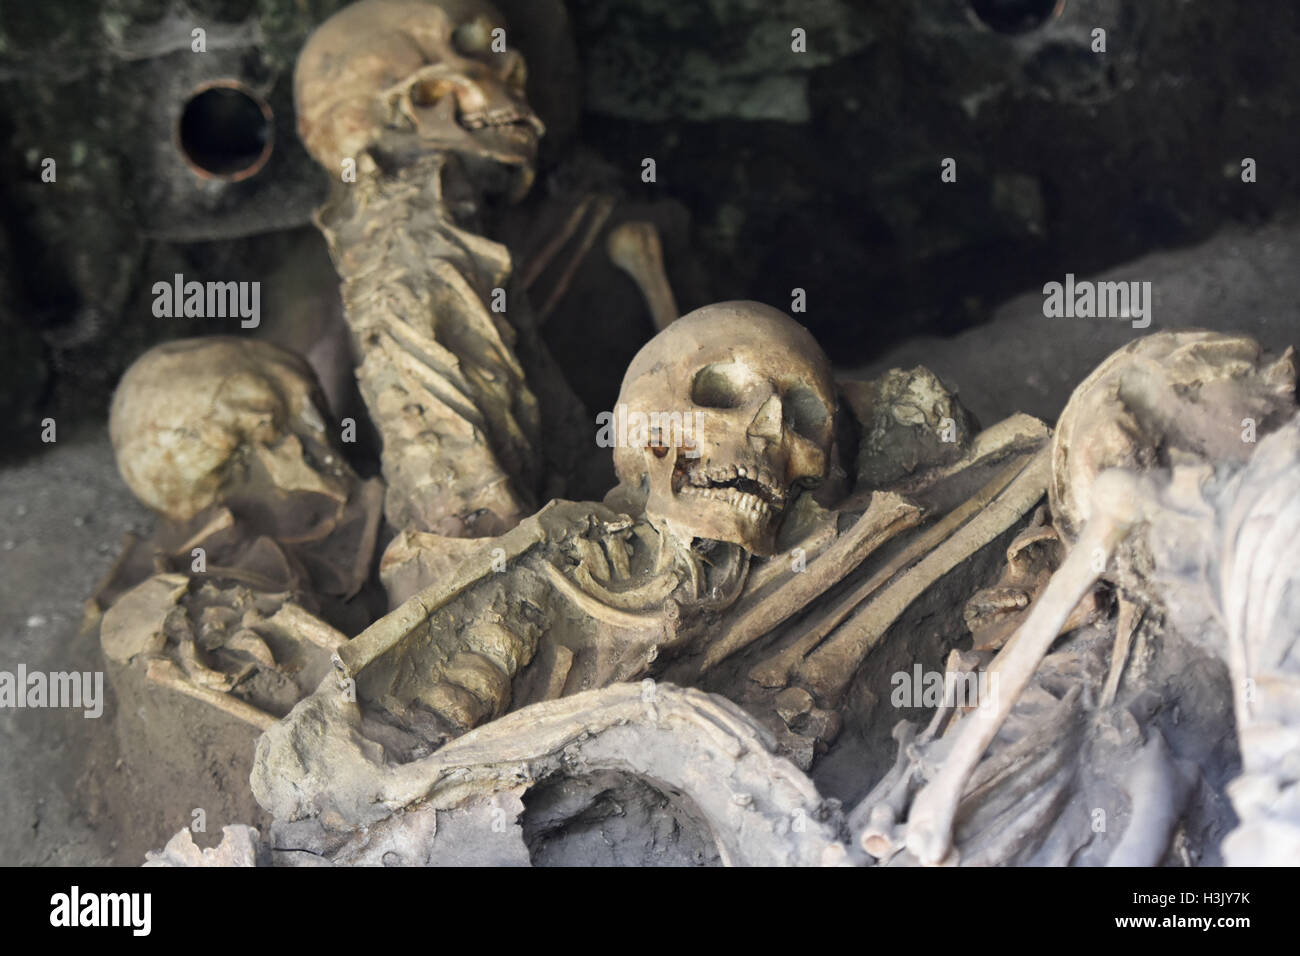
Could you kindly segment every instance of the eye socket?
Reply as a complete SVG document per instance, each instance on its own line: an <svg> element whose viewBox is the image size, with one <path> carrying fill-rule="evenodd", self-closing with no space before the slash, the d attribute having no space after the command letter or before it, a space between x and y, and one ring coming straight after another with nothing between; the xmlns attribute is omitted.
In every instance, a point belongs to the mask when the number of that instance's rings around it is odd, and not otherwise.
<svg viewBox="0 0 1300 956"><path fill-rule="evenodd" d="M692 382L691 397L694 404L701 407L726 409L740 407L744 402L744 395L751 382L751 375L748 369L736 363L721 363L707 366L697 372Z"/></svg>
<svg viewBox="0 0 1300 956"><path fill-rule="evenodd" d="M507 87L513 94L522 97L526 92L527 75L526 66L522 57L516 57L504 79Z"/></svg>
<svg viewBox="0 0 1300 956"><path fill-rule="evenodd" d="M490 49L493 25L487 18L480 16L462 24L453 31L451 39L453 48L462 55L471 56L482 55Z"/></svg>
<svg viewBox="0 0 1300 956"><path fill-rule="evenodd" d="M409 90L412 105L421 108L431 108L435 106L446 96L454 91L454 84L442 79L418 81Z"/></svg>
<svg viewBox="0 0 1300 956"><path fill-rule="evenodd" d="M829 423L830 411L820 396L805 386L794 386L786 392L782 400L783 413L787 425L800 435L810 439L817 439L824 435Z"/></svg>

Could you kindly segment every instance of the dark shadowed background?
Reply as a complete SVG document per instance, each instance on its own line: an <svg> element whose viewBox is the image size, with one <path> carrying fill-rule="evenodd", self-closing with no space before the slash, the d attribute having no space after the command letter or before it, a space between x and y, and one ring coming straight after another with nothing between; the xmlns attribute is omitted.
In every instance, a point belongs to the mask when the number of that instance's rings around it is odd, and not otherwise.
<svg viewBox="0 0 1300 956"><path fill-rule="evenodd" d="M530 58L532 98L552 129L534 204L565 186L567 167L594 160L628 202L675 204L682 225L665 239L681 308L742 296L789 308L793 288L807 291L806 323L843 367L872 361L890 345L921 333L946 336L987 322L997 302L1070 272L1088 274L1150 251L1197 243L1225 224L1257 225L1293 207L1300 190L1300 127L1295 114L1300 78L1300 6L1259 0L1230 3L1152 0L507 0L515 40ZM336 0L55 0L0 8L0 210L0 406L1 456L14 457L39 447L39 419L54 415L62 427L103 424L105 399L127 363L156 340L217 330L198 320L153 318L150 288L170 276L263 282L264 333L292 340L334 307L332 273L309 217L325 181L296 140L290 92L293 59L309 29L342 4ZM196 88L213 78L235 78L264 93L275 114L273 155L259 174L235 184L195 177L177 144L180 119ZM625 362L649 332L648 318L627 279L590 301L580 287L547 327L555 351L592 407L611 404ZM236 135L200 112L194 137ZM190 51L193 25L206 27L208 53ZM1257 160L1258 182L1240 181L1244 157ZM940 182L942 159L956 159L957 182ZM657 183L640 182L641 162L656 159ZM57 182L41 182L43 159L56 159ZM806 31L807 53L791 51L794 28ZM1096 27L1106 29L1106 53L1092 52Z"/></svg>

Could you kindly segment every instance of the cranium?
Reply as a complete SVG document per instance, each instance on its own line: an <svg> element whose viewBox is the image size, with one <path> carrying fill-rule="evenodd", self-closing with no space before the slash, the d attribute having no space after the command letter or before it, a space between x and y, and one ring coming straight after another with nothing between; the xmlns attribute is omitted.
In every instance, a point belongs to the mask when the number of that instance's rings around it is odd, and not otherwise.
<svg viewBox="0 0 1300 956"><path fill-rule="evenodd" d="M1001 733L1012 711L1082 600L1102 577L1119 586L1119 613L1110 671L1100 697L1102 709L1114 703L1130 654L1130 644L1149 609L1158 617L1187 622L1161 638L1204 640L1208 616L1187 611L1198 604L1195 594L1221 577L1220 563L1234 555L1218 538L1214 510L1201 495L1222 475L1276 444L1255 448L1256 437L1276 431L1295 415L1295 370L1293 349L1267 363L1258 343L1249 337L1194 330L1158 333L1129 343L1106 359L1075 391L1059 419L1051 450L1049 490L1053 520L1071 538L1071 548L987 671L998 678L999 691L979 706L980 719L961 721L938 769L907 808L906 846L922 863L935 864L951 858L962 800L989 784L970 785L983 754ZM1163 822L1154 829L1166 839L1180 812L1172 771L1153 765L1151 780L1134 793L1133 824L1141 818L1138 792ZM1165 844L1148 845L1150 834L1128 843L1128 833L1109 861L1112 865L1158 860ZM1255 521L1255 529L1288 520L1281 507L1291 488L1271 472L1264 519ZM1256 545L1248 549L1255 564L1271 570L1275 563ZM1279 579L1264 573L1260 593L1280 594ZM1230 655L1239 685L1245 683L1244 653ZM962 812L967 822L980 812L966 804ZM1027 830L1018 829L1015 844L1024 847ZM1277 607L1264 599L1262 620ZM1139 671L1150 666L1147 653Z"/></svg>
<svg viewBox="0 0 1300 956"><path fill-rule="evenodd" d="M502 16L485 0L364 0L340 11L315 30L300 54L295 73L295 99L300 137L316 160L336 174L345 158L357 160L372 147L399 162L408 156L432 152L455 152L471 160L487 160L515 170L515 195L524 193L532 181L538 141L544 129L525 99L526 70L522 55L510 48L495 51L505 26Z"/></svg>
<svg viewBox="0 0 1300 956"><path fill-rule="evenodd" d="M1075 390L1060 417L1053 442L1051 509L1057 526L1072 538L1089 518L1090 490L1100 472L1113 467L1143 472L1176 464L1181 455L1214 462L1244 461L1254 449L1254 438L1269 433L1294 413L1296 376L1293 350L1267 365L1259 343L1250 337L1195 330L1182 330L1154 334L1134 341L1112 354Z"/></svg>
<svg viewBox="0 0 1300 956"><path fill-rule="evenodd" d="M758 555L771 554L781 513L800 485L816 484L826 475L833 430L834 386L829 362L809 332L782 312L754 302L733 302L707 306L677 320L649 341L632 360L622 385L618 403L629 424L627 443L617 443L613 459L621 483L646 490L645 514L652 524L688 544L695 538L735 543Z"/></svg>
<svg viewBox="0 0 1300 956"><path fill-rule="evenodd" d="M265 342L226 337L209 337L165 343L150 350L129 368L118 387L110 409L109 430L119 469L128 486L144 503L174 520L185 521L210 505L230 503L265 520L263 526L289 534L305 532L343 506L358 478L331 447L320 408L326 407L310 367L295 354ZM287 498L305 508L283 508Z"/></svg>

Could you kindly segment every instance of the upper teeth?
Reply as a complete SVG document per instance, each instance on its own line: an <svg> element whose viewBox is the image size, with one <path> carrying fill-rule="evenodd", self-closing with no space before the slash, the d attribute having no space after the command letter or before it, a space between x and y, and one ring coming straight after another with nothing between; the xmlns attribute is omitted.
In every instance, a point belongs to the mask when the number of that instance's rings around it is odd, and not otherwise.
<svg viewBox="0 0 1300 956"><path fill-rule="evenodd" d="M483 112L462 116L460 122L464 128L473 130L488 127L504 126L520 122L533 123L532 117L528 114L512 108L503 108L498 110Z"/></svg>
<svg viewBox="0 0 1300 956"><path fill-rule="evenodd" d="M756 482L770 491L777 487L775 480L769 475L760 471L757 467L751 467L732 465L710 465L693 467L686 475L690 483L700 487L706 487L711 483L720 483L734 480L738 478L746 478Z"/></svg>

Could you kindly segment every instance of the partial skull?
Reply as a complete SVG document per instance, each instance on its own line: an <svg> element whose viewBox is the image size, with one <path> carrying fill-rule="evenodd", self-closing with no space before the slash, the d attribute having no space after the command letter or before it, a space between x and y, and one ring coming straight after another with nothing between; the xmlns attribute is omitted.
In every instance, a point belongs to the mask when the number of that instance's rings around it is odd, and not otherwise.
<svg viewBox="0 0 1300 956"><path fill-rule="evenodd" d="M771 555L783 510L802 486L813 486L826 476L834 426L835 395L830 363L809 332L780 311L751 301L710 305L678 319L648 342L632 360L623 381L616 416L628 422L627 441L615 443L614 462L620 482L646 491L645 515L652 524L687 544L694 538L734 543L758 555Z"/></svg>
<svg viewBox="0 0 1300 956"><path fill-rule="evenodd" d="M358 161L369 149L378 148L395 162L424 153L446 151L516 169L515 191L521 195L531 183L542 124L525 100L526 68L521 54L505 45L505 23L499 12L484 0L362 0L334 14L311 35L298 58L295 74L295 97L299 134L314 159L336 174L346 158Z"/></svg>
<svg viewBox="0 0 1300 956"><path fill-rule="evenodd" d="M110 407L109 430L120 472L133 493L148 506L174 520L185 521L213 504L236 503L266 519L268 529L284 523L276 515L299 513L299 521L314 521L319 511L337 510L345 503L359 479L331 446L321 409L326 406L310 367L298 355L266 342L228 337L205 337L157 345L131 365L119 384ZM290 496L298 504L315 501L318 508L284 509Z"/></svg>
<svg viewBox="0 0 1300 956"><path fill-rule="evenodd" d="M1099 474L1112 467L1138 472L1171 467L1185 460L1220 463L1246 460L1254 450L1256 438L1272 432L1296 412L1296 373L1293 349L1273 361L1267 361L1258 342L1249 337L1196 330L1181 330L1154 334L1134 341L1112 354L1075 390L1062 413L1053 438L1050 500L1054 523L1069 539L1075 538L1090 516L1091 489Z"/></svg>

